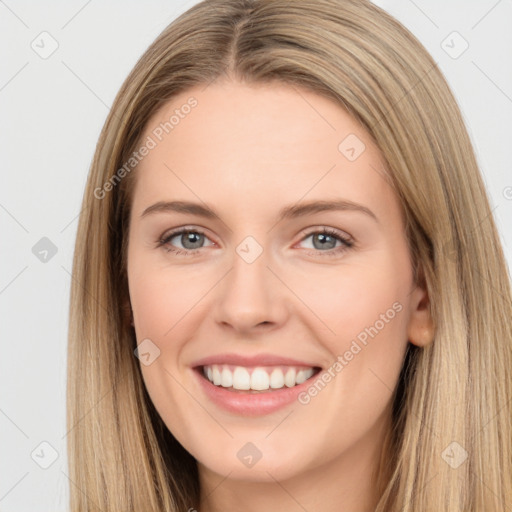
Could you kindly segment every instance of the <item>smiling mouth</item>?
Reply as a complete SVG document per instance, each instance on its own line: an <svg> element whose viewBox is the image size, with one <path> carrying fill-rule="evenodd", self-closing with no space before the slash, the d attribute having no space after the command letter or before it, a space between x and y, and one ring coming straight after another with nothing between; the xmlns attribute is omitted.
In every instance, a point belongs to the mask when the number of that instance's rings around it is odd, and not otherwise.
<svg viewBox="0 0 512 512"><path fill-rule="evenodd" d="M200 366L196 368L200 375L215 386L223 388L226 390L241 393L260 393L273 392L294 387L299 385L312 378L320 372L322 368L316 367L288 366L283 365L279 366L263 366L249 367L224 364L215 364L211 365Z"/></svg>

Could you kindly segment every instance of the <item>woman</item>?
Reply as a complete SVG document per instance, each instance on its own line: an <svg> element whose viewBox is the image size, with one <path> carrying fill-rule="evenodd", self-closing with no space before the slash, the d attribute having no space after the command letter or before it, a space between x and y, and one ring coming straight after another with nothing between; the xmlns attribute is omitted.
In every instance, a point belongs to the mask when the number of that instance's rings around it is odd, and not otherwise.
<svg viewBox="0 0 512 512"><path fill-rule="evenodd" d="M213 510L502 511L512 502L511 427L511 292L504 258L474 154L456 102L436 65L418 41L394 19L369 2L349 0L286 1L214 0L196 5L171 24L142 56L117 96L98 143L85 194L76 245L70 317L68 409L71 510Z"/></svg>

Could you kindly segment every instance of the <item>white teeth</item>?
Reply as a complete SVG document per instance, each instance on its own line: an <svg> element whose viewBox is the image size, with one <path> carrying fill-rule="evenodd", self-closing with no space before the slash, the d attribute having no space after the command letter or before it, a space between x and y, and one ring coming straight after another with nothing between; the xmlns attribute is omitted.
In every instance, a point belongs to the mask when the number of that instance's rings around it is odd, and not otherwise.
<svg viewBox="0 0 512 512"><path fill-rule="evenodd" d="M271 367L265 368L261 367L249 368L239 366L219 365L203 366L203 373L206 378L215 385L238 390L246 390L263 391L271 389L281 389L285 387L290 388L303 383L314 374L314 368L276 367Z"/></svg>
<svg viewBox="0 0 512 512"><path fill-rule="evenodd" d="M295 369L291 368L286 372L286 374L284 377L284 382L287 387L293 387L296 383L295 379L296 375L296 373Z"/></svg>
<svg viewBox="0 0 512 512"><path fill-rule="evenodd" d="M274 369L271 374L270 377L270 387L274 389L279 389L283 387L284 385L284 377L283 373L281 369Z"/></svg>
<svg viewBox="0 0 512 512"><path fill-rule="evenodd" d="M260 368L256 368L253 372L251 376L251 383L250 387L254 390L265 390L269 389L270 379L268 373L264 369Z"/></svg>
<svg viewBox="0 0 512 512"><path fill-rule="evenodd" d="M309 379L314 374L314 370L313 368L309 368L305 370L304 369L305 380Z"/></svg>
<svg viewBox="0 0 512 512"><path fill-rule="evenodd" d="M310 368L309 369L301 370L297 372L296 379L296 384L300 384L310 378L313 374L313 370L314 369Z"/></svg>
<svg viewBox="0 0 512 512"><path fill-rule="evenodd" d="M217 366L216 365L212 367L213 375L213 381L214 385L221 385L221 374Z"/></svg>
<svg viewBox="0 0 512 512"><path fill-rule="evenodd" d="M300 370L296 375L296 383L299 384L303 383L306 379L305 376L305 372L302 370Z"/></svg>
<svg viewBox="0 0 512 512"><path fill-rule="evenodd" d="M246 368L240 367L236 367L233 373L233 388L240 390L250 390L251 379L249 373Z"/></svg>
<svg viewBox="0 0 512 512"><path fill-rule="evenodd" d="M225 368L222 370L221 377L221 383L222 387L229 387L233 386L233 376L229 369Z"/></svg>

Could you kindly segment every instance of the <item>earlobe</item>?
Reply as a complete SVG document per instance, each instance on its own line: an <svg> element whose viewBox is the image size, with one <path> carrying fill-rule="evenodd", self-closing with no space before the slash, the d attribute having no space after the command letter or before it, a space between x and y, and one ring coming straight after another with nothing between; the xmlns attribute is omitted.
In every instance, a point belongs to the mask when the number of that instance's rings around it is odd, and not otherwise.
<svg viewBox="0 0 512 512"><path fill-rule="evenodd" d="M409 334L409 341L414 345L424 348L432 343L434 339L433 333L433 329L429 327L424 327L426 328L416 330L415 334Z"/></svg>
<svg viewBox="0 0 512 512"><path fill-rule="evenodd" d="M407 335L410 342L416 346L424 348L434 341L434 326L431 312L429 296L423 279L422 284L417 286L411 295L410 308L410 316Z"/></svg>

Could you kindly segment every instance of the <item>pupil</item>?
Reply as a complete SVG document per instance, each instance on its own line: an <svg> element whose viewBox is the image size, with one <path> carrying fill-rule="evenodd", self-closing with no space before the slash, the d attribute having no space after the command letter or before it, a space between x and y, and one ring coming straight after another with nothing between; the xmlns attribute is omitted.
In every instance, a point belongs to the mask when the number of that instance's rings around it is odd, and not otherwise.
<svg viewBox="0 0 512 512"><path fill-rule="evenodd" d="M190 232L184 235L184 240L182 240L183 246L187 249L192 249L199 248L196 246L192 246L194 247L187 246L187 243L191 243L193 245L198 243L200 248L200 243L202 240L202 236L204 236L198 233Z"/></svg>
<svg viewBox="0 0 512 512"><path fill-rule="evenodd" d="M325 248L329 243L329 240L327 239L331 239L331 244L332 246L333 241L335 245L335 240L329 235L328 235L321 233L322 234L318 234L318 238L321 242L319 247L317 247L315 243L314 242L315 248ZM330 247L328 248L334 248L334 246ZM314 238L315 242L316 238Z"/></svg>

